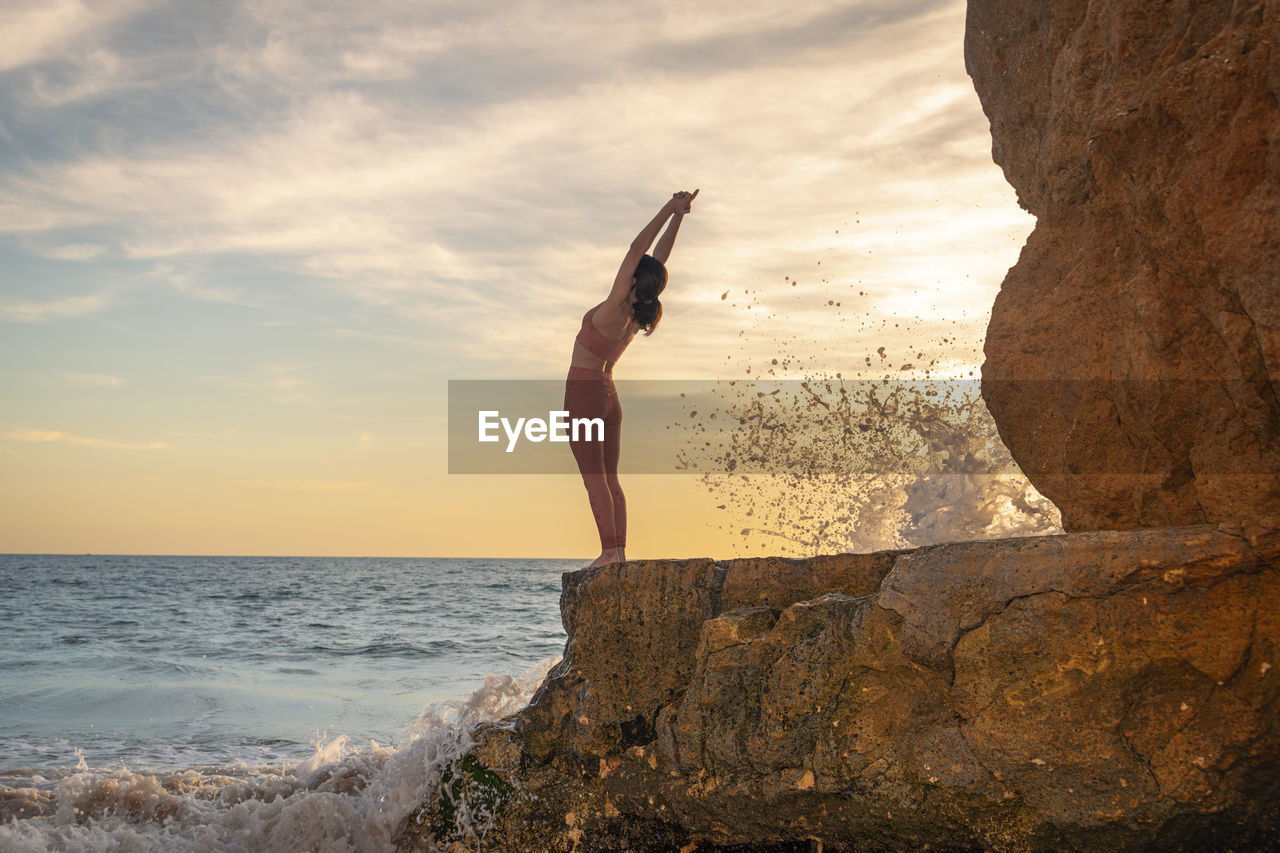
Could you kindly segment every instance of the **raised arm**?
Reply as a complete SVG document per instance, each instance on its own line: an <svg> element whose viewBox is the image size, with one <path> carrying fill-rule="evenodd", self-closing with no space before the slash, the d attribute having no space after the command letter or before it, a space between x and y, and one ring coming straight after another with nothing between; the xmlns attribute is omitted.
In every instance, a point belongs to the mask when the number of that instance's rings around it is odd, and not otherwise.
<svg viewBox="0 0 1280 853"><path fill-rule="evenodd" d="M699 190L695 189L693 193L680 192L675 194L674 199L685 201L683 205L677 208L666 229L653 251L653 256L665 265L669 257L684 215L691 211L691 205Z"/></svg>
<svg viewBox="0 0 1280 853"><path fill-rule="evenodd" d="M684 215L684 210L677 210L671 217L668 225L653 250L653 257L665 265L668 259Z"/></svg>
<svg viewBox="0 0 1280 853"><path fill-rule="evenodd" d="M632 242L620 266L606 301L618 304L623 303L629 294L633 275L641 257L649 250L665 222L675 216L676 218L668 228L655 252L664 252L661 257L655 254L664 264L674 241L679 219L687 212L693 196L687 193L676 193L641 231Z"/></svg>

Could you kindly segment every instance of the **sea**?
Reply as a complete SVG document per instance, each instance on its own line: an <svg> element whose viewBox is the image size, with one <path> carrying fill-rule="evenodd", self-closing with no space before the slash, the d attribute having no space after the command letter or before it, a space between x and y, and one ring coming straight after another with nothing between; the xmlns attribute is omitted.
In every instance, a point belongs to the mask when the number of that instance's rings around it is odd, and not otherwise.
<svg viewBox="0 0 1280 853"><path fill-rule="evenodd" d="M562 572L580 568L583 560L263 557L0 555L0 851L387 851L397 828L434 785L444 764L467 750L471 725L509 715L524 705L565 647L559 609Z"/></svg>

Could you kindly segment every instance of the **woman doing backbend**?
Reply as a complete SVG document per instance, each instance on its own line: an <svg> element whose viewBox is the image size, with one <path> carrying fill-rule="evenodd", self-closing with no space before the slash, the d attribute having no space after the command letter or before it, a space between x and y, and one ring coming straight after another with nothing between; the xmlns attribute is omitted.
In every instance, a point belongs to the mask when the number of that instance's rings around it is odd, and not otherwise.
<svg viewBox="0 0 1280 853"><path fill-rule="evenodd" d="M612 377L612 367L635 335L642 329L646 335L653 333L663 312L658 297L667 285L666 263L684 215L689 213L697 191L675 193L632 242L606 299L586 312L574 344L566 386L564 407L572 418L600 418L604 424L603 441L587 440L591 435L569 442L586 488L601 543L601 554L589 567L625 560L626 526L626 502L617 474L620 455L621 409ZM650 256L648 252L667 220L671 220Z"/></svg>

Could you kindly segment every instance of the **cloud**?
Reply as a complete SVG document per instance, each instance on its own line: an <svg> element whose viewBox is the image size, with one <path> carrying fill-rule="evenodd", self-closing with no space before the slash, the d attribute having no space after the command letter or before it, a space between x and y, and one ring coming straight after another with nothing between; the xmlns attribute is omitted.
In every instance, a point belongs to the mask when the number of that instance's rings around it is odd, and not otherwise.
<svg viewBox="0 0 1280 853"><path fill-rule="evenodd" d="M427 339L456 360L505 365L524 373L559 370L580 312L603 294L627 243L671 189L702 186L701 203L676 247L665 344L627 361L655 371L721 362L741 323L711 304L700 331L678 322L682 308L708 303L727 287L764 287L824 260L824 271L870 286L902 279L933 285L944 276L975 305L988 301L1011 258L989 248L957 259L974 227L1014 245L1029 226L1021 215L974 219L974 202L1005 211L1012 196L990 159L986 122L962 69L963 3L958 0L803 2L784 10L771 0L742 3L518 4L487 2L427 7L390 3L332 5L266 0L243 5L200 45L191 66L205 76L181 81L204 111L194 133L140 134L71 155L0 173L0 233L112 233L92 241L145 265L187 298L262 306L268 300L203 280L201 263L213 257L253 258L263 269L295 275L359 310L339 321L349 334L409 343ZM96 310L87 303L0 306L2 316L32 322ZM288 373L256 377L257 392L288 400L305 395L300 376ZM788 324L836 332L818 307L797 303ZM885 296L876 317L913 307Z"/></svg>
<svg viewBox="0 0 1280 853"><path fill-rule="evenodd" d="M117 88L128 82L127 68L119 56L112 51L100 49L61 64L53 71L33 71L30 76L31 86L27 98L28 102L44 107L55 107L82 100L90 99Z"/></svg>
<svg viewBox="0 0 1280 853"><path fill-rule="evenodd" d="M255 478L256 479L236 481L234 485L245 487L268 489L282 491L316 493L332 492L347 493L371 493L385 491L370 481L354 480L285 479Z"/></svg>
<svg viewBox="0 0 1280 853"><path fill-rule="evenodd" d="M315 391L315 383L300 375L315 365L294 365L280 364L266 366L259 368L249 375L231 380L224 383L231 389L242 393L271 400L280 403L293 403L309 399Z"/></svg>
<svg viewBox="0 0 1280 853"><path fill-rule="evenodd" d="M87 262L101 257L108 249L105 245L97 243L69 243L50 248L39 252L45 257L60 260Z"/></svg>
<svg viewBox="0 0 1280 853"><path fill-rule="evenodd" d="M208 431L169 431L170 435L181 437L218 440L232 438L239 435L240 431L227 425L220 430Z"/></svg>
<svg viewBox="0 0 1280 853"><path fill-rule="evenodd" d="M123 441L93 437L80 436L57 430L48 430L25 428L13 428L0 435L4 440L21 443L60 443L99 448L129 450L148 450L167 449L172 446L169 442L157 441L145 442Z"/></svg>
<svg viewBox="0 0 1280 853"><path fill-rule="evenodd" d="M197 301L261 307L264 302L261 296L233 288L211 286L201 283L197 277L189 273L179 272L172 263L159 262L152 267L152 275L169 284L180 294Z"/></svg>
<svg viewBox="0 0 1280 853"><path fill-rule="evenodd" d="M0 318L23 323L41 323L56 319L82 316L100 310L110 303L106 294L92 294L65 298L43 302L20 302L0 303Z"/></svg>
<svg viewBox="0 0 1280 853"><path fill-rule="evenodd" d="M100 388L119 388L126 385L126 380L120 377L102 374L68 372L60 375L65 382L81 387Z"/></svg>
<svg viewBox="0 0 1280 853"><path fill-rule="evenodd" d="M7 0L0 12L0 72L51 59L64 59L74 55L74 48L88 37L98 37L113 22L130 11L137 3L102 0L86 3L70 0Z"/></svg>

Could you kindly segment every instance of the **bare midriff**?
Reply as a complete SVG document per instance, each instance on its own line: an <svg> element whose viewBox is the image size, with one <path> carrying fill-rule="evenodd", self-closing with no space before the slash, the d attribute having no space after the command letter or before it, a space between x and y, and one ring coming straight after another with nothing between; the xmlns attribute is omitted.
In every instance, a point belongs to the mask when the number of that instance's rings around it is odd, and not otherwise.
<svg viewBox="0 0 1280 853"><path fill-rule="evenodd" d="M579 343L575 341L570 367L574 367L607 372L611 372L615 362L606 361L590 353Z"/></svg>
<svg viewBox="0 0 1280 853"><path fill-rule="evenodd" d="M612 372L613 367L616 362L603 359L589 351L575 338L570 367L574 367L600 371L608 373ZM625 340L629 342L636 332L632 327L632 323L628 319L623 338L615 338L616 330L611 329L607 331L597 325L596 329L602 336L618 342Z"/></svg>

